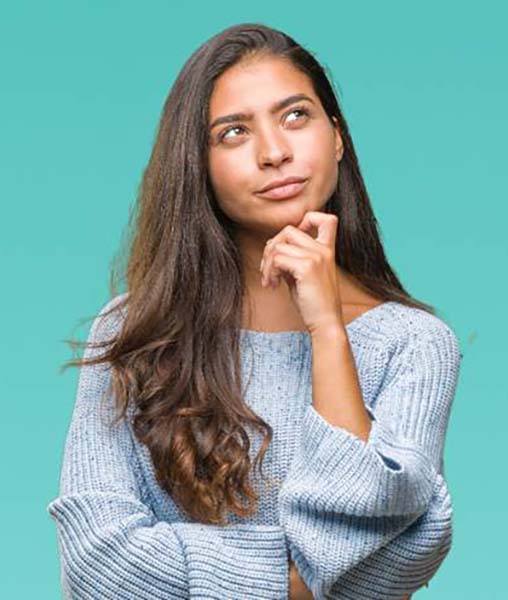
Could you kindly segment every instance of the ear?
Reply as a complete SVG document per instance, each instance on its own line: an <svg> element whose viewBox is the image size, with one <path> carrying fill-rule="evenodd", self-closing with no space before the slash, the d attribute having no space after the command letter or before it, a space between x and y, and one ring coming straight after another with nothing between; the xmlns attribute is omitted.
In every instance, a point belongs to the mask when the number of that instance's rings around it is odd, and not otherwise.
<svg viewBox="0 0 508 600"><path fill-rule="evenodd" d="M343 153L343 145L342 138L340 132L340 128L338 120L335 116L331 116L334 123L335 137L335 148L336 160L339 161L342 159Z"/></svg>

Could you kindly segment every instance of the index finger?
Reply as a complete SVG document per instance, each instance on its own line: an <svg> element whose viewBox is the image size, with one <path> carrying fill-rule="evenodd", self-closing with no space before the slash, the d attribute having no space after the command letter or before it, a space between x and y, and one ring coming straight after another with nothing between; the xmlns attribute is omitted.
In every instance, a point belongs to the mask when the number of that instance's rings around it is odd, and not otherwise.
<svg viewBox="0 0 508 600"><path fill-rule="evenodd" d="M314 227L318 228L318 233L315 241L335 249L337 227L338 223L338 217L334 214L328 213L324 213L317 211L309 211L304 216L297 228L303 231L308 231Z"/></svg>

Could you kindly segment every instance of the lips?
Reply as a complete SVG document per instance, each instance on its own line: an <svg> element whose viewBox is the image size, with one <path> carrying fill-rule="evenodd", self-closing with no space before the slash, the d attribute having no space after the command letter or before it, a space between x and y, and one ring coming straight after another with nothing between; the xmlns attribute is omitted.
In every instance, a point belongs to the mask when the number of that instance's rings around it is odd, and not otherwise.
<svg viewBox="0 0 508 600"><path fill-rule="evenodd" d="M275 180L271 182L264 187L257 191L257 193L263 193L275 188L285 186L294 183L300 183L305 182L306 178L296 176L292 176L284 179L279 180Z"/></svg>
<svg viewBox="0 0 508 600"><path fill-rule="evenodd" d="M285 185L279 185L271 188L266 191L262 192L257 192L257 196L258 195L264 198L276 200L281 200L294 197L300 193L304 188L308 180L306 179L299 179L298 181L294 181Z"/></svg>

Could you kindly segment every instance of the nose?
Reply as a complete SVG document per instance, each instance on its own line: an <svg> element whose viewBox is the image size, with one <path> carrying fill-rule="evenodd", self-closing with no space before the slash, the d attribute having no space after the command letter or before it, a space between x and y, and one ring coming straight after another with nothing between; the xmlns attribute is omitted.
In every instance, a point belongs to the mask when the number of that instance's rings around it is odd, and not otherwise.
<svg viewBox="0 0 508 600"><path fill-rule="evenodd" d="M282 163L292 158L292 150L284 134L274 129L272 129L260 133L258 145L258 162L261 167L265 167L268 165L277 167Z"/></svg>

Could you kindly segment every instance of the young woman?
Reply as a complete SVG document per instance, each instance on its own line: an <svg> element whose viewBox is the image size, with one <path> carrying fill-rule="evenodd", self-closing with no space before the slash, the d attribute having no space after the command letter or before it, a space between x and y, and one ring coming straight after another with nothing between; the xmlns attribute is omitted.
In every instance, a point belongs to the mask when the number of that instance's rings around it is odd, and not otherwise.
<svg viewBox="0 0 508 600"><path fill-rule="evenodd" d="M151 157L143 177L127 267L127 292L121 294L114 283L111 298L93 323L83 359L68 363L81 366L76 402L66 442L59 494L47 507L57 526L64 592L73 598L153 599L158 598L338 598L384 600L405 598L432 579L451 547L452 506L442 467L445 437L462 356L456 334L432 309L409 296L387 261L348 128L326 74L313 56L284 33L259 24L240 24L215 35L189 58L167 97Z"/></svg>

